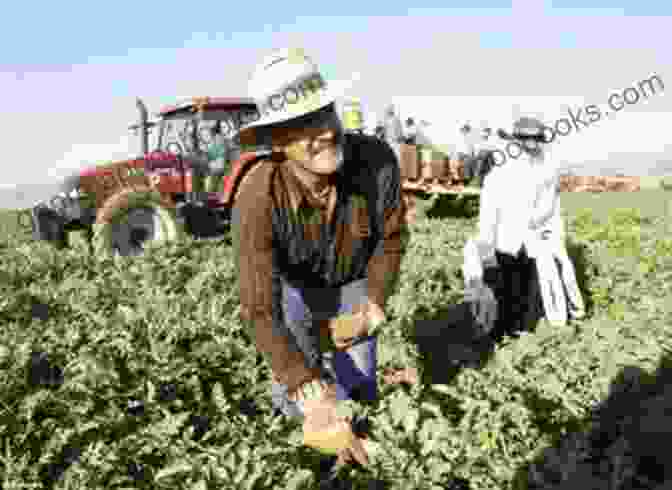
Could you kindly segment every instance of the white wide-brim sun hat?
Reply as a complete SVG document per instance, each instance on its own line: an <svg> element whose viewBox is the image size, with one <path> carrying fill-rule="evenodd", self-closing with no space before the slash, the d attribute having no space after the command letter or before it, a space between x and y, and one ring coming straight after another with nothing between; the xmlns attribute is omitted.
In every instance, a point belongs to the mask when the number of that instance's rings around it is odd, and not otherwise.
<svg viewBox="0 0 672 490"><path fill-rule="evenodd" d="M253 129L279 124L319 110L339 101L349 87L345 84L339 85L334 89L329 87L317 64L299 48L286 48L275 51L265 58L255 69L248 85L248 96L254 99L258 110L243 121L238 132L241 136Z"/></svg>

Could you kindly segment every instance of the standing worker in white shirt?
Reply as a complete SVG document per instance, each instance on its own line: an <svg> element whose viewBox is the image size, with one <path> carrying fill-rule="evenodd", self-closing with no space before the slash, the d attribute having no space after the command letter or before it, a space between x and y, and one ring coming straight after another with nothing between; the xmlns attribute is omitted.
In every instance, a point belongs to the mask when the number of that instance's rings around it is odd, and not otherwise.
<svg viewBox="0 0 672 490"><path fill-rule="evenodd" d="M480 198L479 235L465 244L463 273L465 280L465 298L472 303L472 310L484 334L494 329L497 335L525 330L543 315L542 297L566 298L556 269L553 257L562 255L560 242L548 240L549 234L558 236L559 210L556 182L553 177L555 170L550 166L545 169L544 148L546 128L540 120L525 117L516 121L512 134L500 130L497 135L510 141L508 155L521 154L517 159L511 158L495 168L486 176ZM579 313L583 306L573 273L573 268L568 258L561 261L565 270L571 298ZM547 317L552 321L563 318L561 313L564 302L557 300L554 308L545 308ZM495 279L486 278L488 272L497 270ZM539 273L543 277L540 286Z"/></svg>

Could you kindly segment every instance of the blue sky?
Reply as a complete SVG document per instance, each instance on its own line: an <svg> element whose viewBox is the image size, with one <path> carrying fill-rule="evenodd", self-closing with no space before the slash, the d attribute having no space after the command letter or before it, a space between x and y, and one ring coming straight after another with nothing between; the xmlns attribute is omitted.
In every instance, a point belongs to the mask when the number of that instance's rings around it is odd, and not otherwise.
<svg viewBox="0 0 672 490"><path fill-rule="evenodd" d="M271 33L289 25L302 25L304 32L341 32L345 29L363 31L373 16L402 16L432 13L464 17L481 16L506 16L511 13L512 1L452 2L429 2L409 10L405 2L378 2L343 1L333 5L304 1L291 3L291 9L284 3L257 3L249 8L243 3L212 2L201 14L196 6L193 18L177 12L190 10L188 5L175 2L136 2L120 0L113 2L96 2L71 1L42 3L37 11L30 2L13 2L3 8L4 18L13 20L4 25L0 38L4 46L2 64L17 71L66 70L69 66L94 62L163 63L172 61L172 50L181 48L208 49L220 43L232 43L250 48L266 48ZM532 3L544 4L544 13L549 16L659 16L672 14L672 4L665 1L632 2L556 0ZM499 41L507 42L508 33L503 30L484 35L484 45L496 47Z"/></svg>
<svg viewBox="0 0 672 490"><path fill-rule="evenodd" d="M446 118L446 128L465 118L506 120L522 97L545 97L534 109L552 120L567 105L603 102L611 90L619 90L658 72L672 88L671 2L597 2L520 0L476 2L426 2L410 9L400 2L356 2L349 0L338 3L211 2L202 5L179 2L92 2L69 1L44 3L12 2L4 8L4 25L0 33L3 48L0 63L0 88L5 96L0 132L16 144L6 149L18 163L0 184L5 187L31 182L47 182L89 160L104 160L129 152L125 125L136 117L133 97L141 95L152 109L181 95L244 95L247 77L260 57L275 47L302 44L334 80L348 79L354 71L362 76L353 88L375 112L396 96L438 98L436 103L419 102L428 117ZM618 120L591 130L590 138L577 137L567 144L567 158L575 164L589 152L592 160L627 163L625 156L647 151L656 159L671 157L661 126L671 123L672 104L668 95L664 94L618 115ZM38 145L30 128L47 130ZM640 137L631 137L645 125L653 128ZM428 106L443 108L433 114Z"/></svg>

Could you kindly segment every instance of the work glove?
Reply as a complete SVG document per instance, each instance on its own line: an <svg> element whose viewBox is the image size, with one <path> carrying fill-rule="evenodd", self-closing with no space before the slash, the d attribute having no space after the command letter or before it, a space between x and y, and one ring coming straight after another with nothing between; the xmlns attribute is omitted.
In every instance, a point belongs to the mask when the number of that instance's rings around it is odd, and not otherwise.
<svg viewBox="0 0 672 490"><path fill-rule="evenodd" d="M471 311L481 332L482 335L487 335L492 329L497 316L497 301L491 289L480 279L475 279L469 280L465 289L465 301L470 302Z"/></svg>
<svg viewBox="0 0 672 490"><path fill-rule="evenodd" d="M303 434L304 445L315 449L326 454L337 455L341 463L355 461L362 465L370 463L364 441L354 434L350 419L339 414L336 396L335 386L322 380L314 380L303 385L290 396L291 401L301 402L304 411Z"/></svg>
<svg viewBox="0 0 672 490"><path fill-rule="evenodd" d="M372 330L376 327L386 322L386 316L382 309L375 303L370 301L355 313L348 313L340 314L335 318L326 322L327 332L324 332L330 339L334 347L338 350L345 350L351 347L355 339L372 334Z"/></svg>

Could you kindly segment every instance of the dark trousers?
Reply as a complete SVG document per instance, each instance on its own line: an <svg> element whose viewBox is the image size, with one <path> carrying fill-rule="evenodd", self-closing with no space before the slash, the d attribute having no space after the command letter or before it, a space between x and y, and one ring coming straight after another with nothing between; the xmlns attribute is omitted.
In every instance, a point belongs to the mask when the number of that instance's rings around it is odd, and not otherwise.
<svg viewBox="0 0 672 490"><path fill-rule="evenodd" d="M498 267L485 272L484 279L487 285L491 287L498 303L498 316L493 333L493 337L500 338L505 334L514 335L518 332L526 331L534 327L539 319L543 318L544 314L535 260L529 257L524 248L516 256L496 251Z"/></svg>

